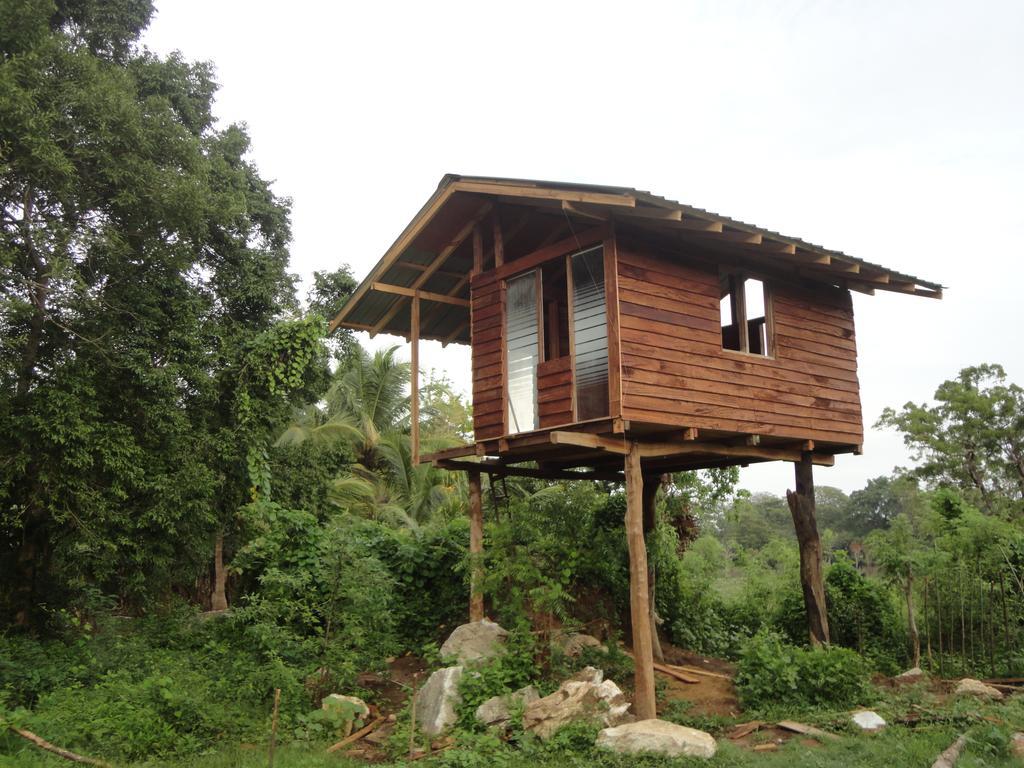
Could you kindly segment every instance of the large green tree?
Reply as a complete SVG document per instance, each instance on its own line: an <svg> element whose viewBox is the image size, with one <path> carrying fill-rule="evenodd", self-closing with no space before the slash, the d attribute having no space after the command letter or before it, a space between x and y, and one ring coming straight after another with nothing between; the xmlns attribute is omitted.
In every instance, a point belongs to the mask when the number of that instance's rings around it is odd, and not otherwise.
<svg viewBox="0 0 1024 768"><path fill-rule="evenodd" d="M1 0L0 5L0 376L0 583L0 617L27 623L41 602L55 603L88 587L136 601L172 586L191 588L205 571L236 510L250 495L268 436L279 428L293 400L310 399L327 378L320 319L299 319L288 262L288 202L277 197L247 158L249 141L242 126L216 127L211 110L215 86L210 65L141 51L136 40L154 12L149 0Z"/></svg>
<svg viewBox="0 0 1024 768"><path fill-rule="evenodd" d="M906 403L901 410L885 409L878 425L899 429L919 462L915 472L933 484L954 486L964 491L989 513L1004 512L1020 516L1024 500L1024 389L1007 381L1004 369L1000 365L986 364L961 370L956 378L943 382L935 392L934 404Z"/></svg>

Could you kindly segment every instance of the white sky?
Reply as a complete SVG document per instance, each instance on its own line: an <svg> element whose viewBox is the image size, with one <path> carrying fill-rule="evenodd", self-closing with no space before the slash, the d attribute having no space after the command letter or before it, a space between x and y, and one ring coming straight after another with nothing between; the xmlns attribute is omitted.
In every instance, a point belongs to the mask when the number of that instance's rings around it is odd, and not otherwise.
<svg viewBox="0 0 1024 768"><path fill-rule="evenodd" d="M815 480L851 491L908 459L899 437L870 428L884 406L929 399L937 385L966 365L999 361L1017 383L1024 383L1021 294L1024 211L1024 9L1023 2L824 2L802 1L671 3L343 3L158 0L158 15L144 42L155 51L214 61L221 87L215 111L224 122L245 121L253 140L253 158L279 194L293 198L293 269L305 278L347 262L362 279L447 173L508 176L633 186L801 238L949 286L943 302L884 293L871 297L854 294L866 435L864 456L839 458L833 469L818 468ZM426 343L422 365L443 370L465 390L470 376L467 348ZM793 483L790 464L774 463L744 469L742 485L779 494Z"/></svg>

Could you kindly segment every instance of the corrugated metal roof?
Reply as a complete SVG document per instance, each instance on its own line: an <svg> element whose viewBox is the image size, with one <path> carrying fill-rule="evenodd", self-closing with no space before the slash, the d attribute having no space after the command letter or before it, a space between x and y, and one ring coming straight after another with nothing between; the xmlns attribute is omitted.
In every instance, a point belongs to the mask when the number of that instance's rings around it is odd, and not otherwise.
<svg viewBox="0 0 1024 768"><path fill-rule="evenodd" d="M449 174L443 177L435 192L368 275L331 325L406 335L410 332L409 298L373 289L374 282L423 290L468 300L468 281L462 280L473 266L469 241L453 243L454 231L466 232L466 223L486 213L485 202L511 198L523 204L545 205L553 202L570 208L576 203L592 204L614 216L615 212L633 215L654 209L673 212L676 219L713 223L721 228L762 238L789 250L788 254L768 251L752 254L759 246L746 246L746 257L770 259L772 267L791 266L807 279L846 285L861 290L877 289L941 297L941 285L793 237L631 187ZM421 299L421 338L469 343L468 309ZM810 263L806 271L795 260L798 254L819 257L821 262L839 261L835 269ZM447 247L452 251L438 270L423 279L424 272ZM630 219L632 225L653 229L667 225L657 219ZM720 247L734 247L723 241Z"/></svg>

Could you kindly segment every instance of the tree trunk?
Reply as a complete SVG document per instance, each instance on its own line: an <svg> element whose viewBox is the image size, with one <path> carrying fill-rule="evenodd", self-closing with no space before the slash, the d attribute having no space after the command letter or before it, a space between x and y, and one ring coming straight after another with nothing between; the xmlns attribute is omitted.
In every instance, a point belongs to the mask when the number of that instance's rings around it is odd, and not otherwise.
<svg viewBox="0 0 1024 768"><path fill-rule="evenodd" d="M943 634L942 594L942 586L941 583L936 591L936 606L938 637L938 643L939 663L940 677L945 677Z"/></svg>
<svg viewBox="0 0 1024 768"><path fill-rule="evenodd" d="M214 583L211 598L211 611L222 611L228 608L226 593L227 574L223 557L223 531L219 530L215 541L214 564Z"/></svg>
<svg viewBox="0 0 1024 768"><path fill-rule="evenodd" d="M634 659L635 683L634 709L639 720L656 718L652 638L647 577L648 572L646 547L643 534L643 479L639 446L633 442L625 459L625 481L627 500L627 507L625 523L629 557L631 623Z"/></svg>
<svg viewBox="0 0 1024 768"><path fill-rule="evenodd" d="M469 548L471 561L470 566L470 594L469 617L471 622L481 621L484 617L484 607L482 587L483 575L483 528L481 482L481 474L475 470L468 473L470 535Z"/></svg>
<svg viewBox="0 0 1024 768"><path fill-rule="evenodd" d="M929 670L934 670L934 664L932 646L932 630L930 621L929 604L929 581L927 578L924 583L924 615L925 629L927 648L927 656L929 663Z"/></svg>
<svg viewBox="0 0 1024 768"><path fill-rule="evenodd" d="M905 584L905 593L908 617L908 629L910 637L912 654L912 668L916 668L920 667L921 646L918 630L914 613L913 590L913 574L912 570L908 570L907 578Z"/></svg>
<svg viewBox="0 0 1024 768"><path fill-rule="evenodd" d="M656 525L655 506L657 492L660 485L660 476L644 476L643 481L643 520L645 543L648 553L650 549L650 539ZM650 612L650 620L652 640L653 658L660 663L664 663L664 656L658 633L659 618L657 614L656 603L656 575L653 562L648 558L648 597Z"/></svg>
<svg viewBox="0 0 1024 768"><path fill-rule="evenodd" d="M808 621L809 638L812 647L830 643L823 575L821 544L816 522L816 512L811 455L805 452L800 462L795 464L796 492L787 490L787 497L799 545L800 557L800 575Z"/></svg>

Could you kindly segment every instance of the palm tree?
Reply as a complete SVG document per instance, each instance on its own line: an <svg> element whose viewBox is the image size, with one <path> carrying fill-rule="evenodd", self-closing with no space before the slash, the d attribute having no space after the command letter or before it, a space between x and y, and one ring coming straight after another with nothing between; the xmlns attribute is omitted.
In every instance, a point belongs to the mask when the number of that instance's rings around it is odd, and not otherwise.
<svg viewBox="0 0 1024 768"><path fill-rule="evenodd" d="M342 362L322 403L308 406L295 414L292 425L278 438L277 446L295 446L311 440L328 446L341 442L350 449L355 460L330 485L328 497L336 506L353 514L404 527L415 527L437 515L449 516L459 510L467 488L459 475L422 464L413 467L409 440L410 402L406 389L410 373L409 364L395 361L397 346L371 354L359 346ZM424 446L439 449L461 442L460 431L468 420L468 411L446 381L430 383L424 390L426 402L421 412L435 428L425 432Z"/></svg>
<svg viewBox="0 0 1024 768"><path fill-rule="evenodd" d="M378 351L372 355L358 345L342 362L322 403L310 405L296 413L292 423L276 442L276 446L293 446L311 440L330 445L339 441L351 446L358 464L376 470L380 460L377 451L382 435L408 428L409 398L404 392L410 369L408 364L395 361L396 347Z"/></svg>

